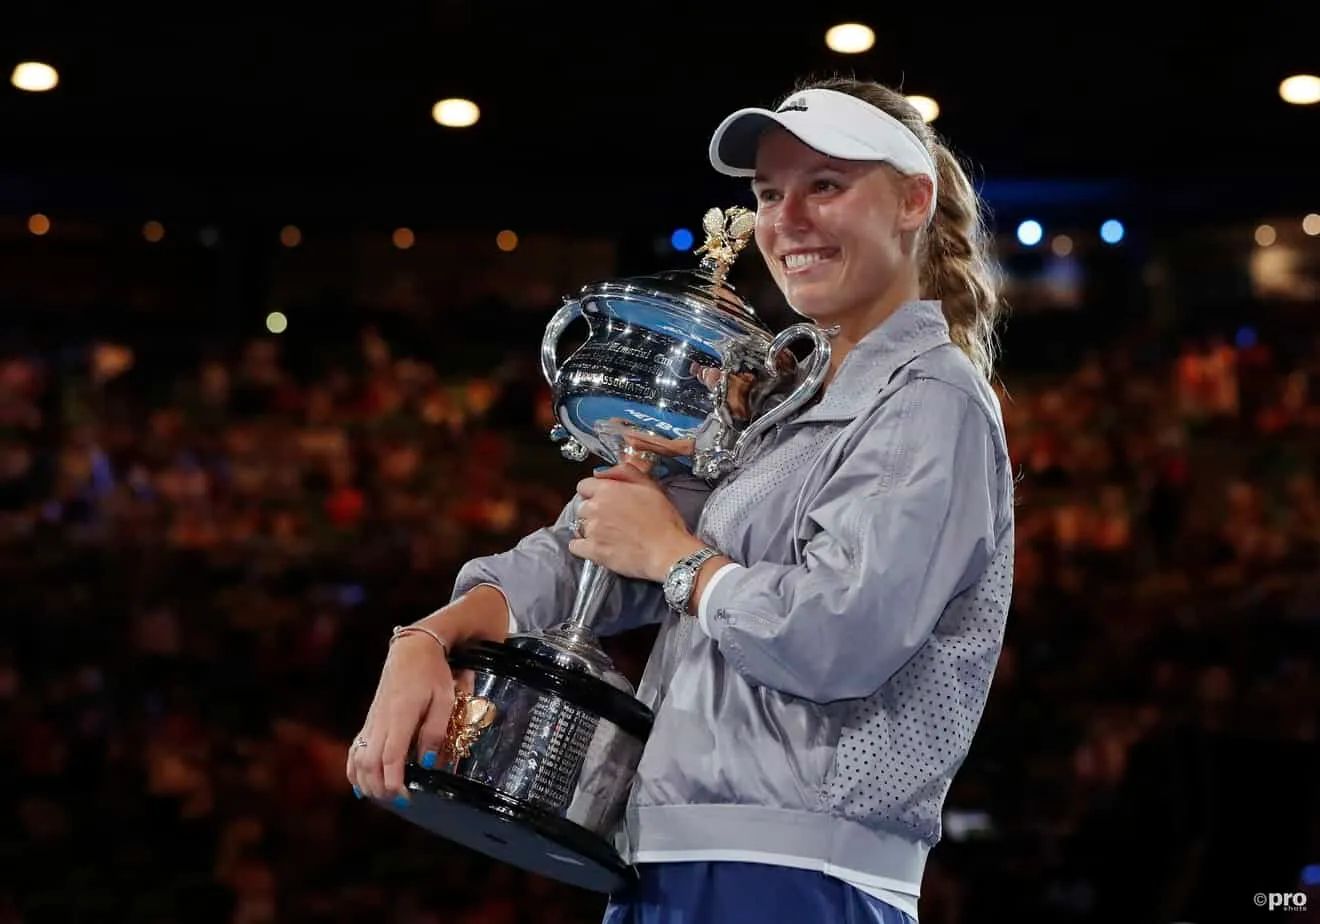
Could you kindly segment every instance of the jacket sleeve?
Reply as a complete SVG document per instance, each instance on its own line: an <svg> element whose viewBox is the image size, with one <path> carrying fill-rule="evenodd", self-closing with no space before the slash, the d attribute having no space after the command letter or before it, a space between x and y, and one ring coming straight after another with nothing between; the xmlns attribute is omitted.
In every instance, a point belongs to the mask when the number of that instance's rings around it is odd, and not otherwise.
<svg viewBox="0 0 1320 924"><path fill-rule="evenodd" d="M872 695L916 653L933 631L948 602L974 583L994 555L1004 492L997 429L967 393L937 379L918 379L904 386L878 410L841 465L811 503L799 528L810 535L798 565L761 562L724 567L699 601L705 628L735 670L753 683L820 703Z"/></svg>
<svg viewBox="0 0 1320 924"><path fill-rule="evenodd" d="M510 610L510 633L551 628L570 616L584 562L568 551L580 498L575 495L552 524L527 535L508 551L471 560L459 570L452 597L453 601L480 584L493 585L503 593ZM615 578L591 627L598 636L607 636L661 621L670 612L659 585L650 581ZM703 481L690 476L674 476L661 484L689 527L694 530L710 489Z"/></svg>

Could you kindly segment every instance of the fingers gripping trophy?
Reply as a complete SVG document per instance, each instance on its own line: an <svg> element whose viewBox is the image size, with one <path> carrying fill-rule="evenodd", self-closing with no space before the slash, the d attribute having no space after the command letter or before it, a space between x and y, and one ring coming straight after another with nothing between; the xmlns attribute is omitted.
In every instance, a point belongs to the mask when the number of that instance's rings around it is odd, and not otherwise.
<svg viewBox="0 0 1320 924"><path fill-rule="evenodd" d="M542 371L552 390L556 425L550 433L566 458L579 463L593 455L612 465L628 461L656 478L689 474L713 483L734 470L749 442L812 399L828 373L831 345L815 324L797 324L774 336L726 282L730 268L751 237L756 217L745 208L712 209L704 215L700 267L590 284L564 302L547 324L541 348ZM405 776L412 803L398 814L440 836L517 867L588 889L610 893L629 880L631 871L610 843L653 724L653 715L604 651L591 628L616 576L588 560L582 567L572 611L555 628L510 636L504 643L477 643L454 650L451 669L470 673L472 690L458 690L448 729L446 764L429 770L410 764ZM586 322L586 339L562 364L558 360L560 337L578 319ZM813 343L802 369L788 347L800 339Z"/></svg>

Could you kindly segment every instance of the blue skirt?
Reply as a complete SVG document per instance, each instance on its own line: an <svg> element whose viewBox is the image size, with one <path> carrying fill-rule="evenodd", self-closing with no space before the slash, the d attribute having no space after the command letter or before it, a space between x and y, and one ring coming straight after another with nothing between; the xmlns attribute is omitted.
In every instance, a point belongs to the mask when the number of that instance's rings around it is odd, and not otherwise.
<svg viewBox="0 0 1320 924"><path fill-rule="evenodd" d="M796 924L914 924L910 916L842 881L820 872L761 864L721 861L640 864L640 881L611 898L602 924L765 924L780 921Z"/></svg>

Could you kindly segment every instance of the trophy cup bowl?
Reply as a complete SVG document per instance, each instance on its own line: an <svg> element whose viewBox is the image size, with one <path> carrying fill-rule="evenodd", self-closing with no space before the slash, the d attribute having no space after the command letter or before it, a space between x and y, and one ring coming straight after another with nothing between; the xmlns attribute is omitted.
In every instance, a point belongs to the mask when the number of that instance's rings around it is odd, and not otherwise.
<svg viewBox="0 0 1320 924"><path fill-rule="evenodd" d="M830 344L824 331L812 324L797 324L774 336L724 281L732 262L750 238L755 216L743 209L710 209L703 222L706 238L700 268L591 284L563 304L547 324L541 350L542 370L552 390L556 424L551 434L567 458L580 463L592 455L613 465L628 460L658 478L687 474L713 482L735 469L748 443L811 399L829 372ZM413 803L397 813L434 833L516 867L594 891L612 893L635 875L611 843L654 720L652 713L601 647L590 626L614 576L592 562L584 562L572 612L555 628L513 635L502 643L481 643L457 647L451 658L452 669L472 671L473 690L458 692L449 728L448 764L429 771L410 763L404 775ZM585 341L562 363L557 360L560 336L579 318L589 327ZM805 369L800 369L787 347L800 338L814 343ZM788 397L774 405L766 398L786 390Z"/></svg>

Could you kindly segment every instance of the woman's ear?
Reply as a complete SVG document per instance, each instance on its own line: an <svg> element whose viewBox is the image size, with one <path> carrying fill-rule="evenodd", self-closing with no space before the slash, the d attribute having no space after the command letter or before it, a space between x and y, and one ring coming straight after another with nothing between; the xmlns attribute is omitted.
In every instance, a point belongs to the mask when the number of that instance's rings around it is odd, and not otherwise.
<svg viewBox="0 0 1320 924"><path fill-rule="evenodd" d="M923 175L904 176L899 186L899 227L905 231L916 231L925 225L931 210L932 198L935 194L933 181Z"/></svg>

